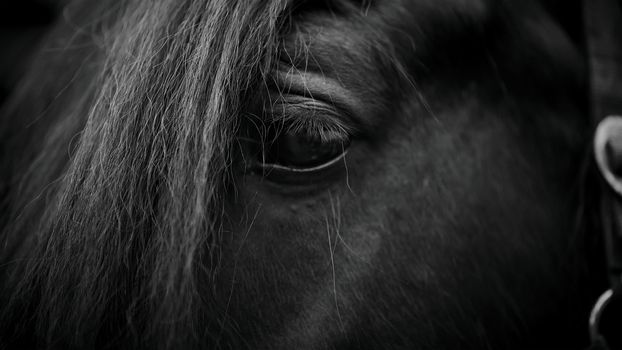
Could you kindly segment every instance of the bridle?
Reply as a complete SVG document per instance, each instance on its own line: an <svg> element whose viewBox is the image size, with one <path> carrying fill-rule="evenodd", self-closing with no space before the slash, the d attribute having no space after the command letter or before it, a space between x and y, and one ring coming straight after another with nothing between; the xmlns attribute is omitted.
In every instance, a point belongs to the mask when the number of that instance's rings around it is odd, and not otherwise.
<svg viewBox="0 0 622 350"><path fill-rule="evenodd" d="M606 144L598 144L607 139L601 134L611 129L609 124L617 116L622 116L622 2L618 0L583 0L583 9L585 24L585 35L589 69L591 117L594 125L598 125L595 140L595 148L614 150ZM622 296L622 198L620 188L614 188L611 181L607 181L607 175L615 176L607 173L601 187L601 217L603 238L609 281L609 289L602 294L593 307L589 321L591 344L590 350L603 349L614 350L607 335L602 331L604 327L603 315L610 309L612 304ZM610 324L606 327L617 329L617 334L622 334L622 324ZM613 158L622 160L622 154L609 154ZM622 128L614 137L622 140ZM610 160L597 159L597 165ZM603 153L595 152L597 158L602 158Z"/></svg>

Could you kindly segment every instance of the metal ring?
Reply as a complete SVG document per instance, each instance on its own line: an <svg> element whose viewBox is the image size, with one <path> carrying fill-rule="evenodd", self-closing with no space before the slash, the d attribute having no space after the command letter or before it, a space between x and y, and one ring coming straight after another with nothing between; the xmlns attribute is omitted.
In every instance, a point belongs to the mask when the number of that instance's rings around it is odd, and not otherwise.
<svg viewBox="0 0 622 350"><path fill-rule="evenodd" d="M589 321L590 338L593 344L594 343L603 339L600 333L599 329L601 317L604 311L612 300L614 293L612 289L607 289L598 299L594 305L591 311Z"/></svg>

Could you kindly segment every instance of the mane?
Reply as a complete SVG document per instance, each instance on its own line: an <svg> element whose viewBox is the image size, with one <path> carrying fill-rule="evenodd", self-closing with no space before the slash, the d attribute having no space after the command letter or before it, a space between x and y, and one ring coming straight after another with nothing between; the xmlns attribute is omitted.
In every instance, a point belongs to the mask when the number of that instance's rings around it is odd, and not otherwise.
<svg viewBox="0 0 622 350"><path fill-rule="evenodd" d="M82 347L108 346L118 341L135 341L130 346L164 347L195 346L212 332L209 325L218 322L216 313L207 306L212 291L209 283L218 267L219 224L223 209L222 194L227 186L230 144L253 87L261 83L275 56L280 23L286 8L285 1L165 0L118 3L113 1L76 2L47 40L29 75L2 114L1 163L3 170L0 186L2 225L3 309L0 344L36 333L36 344ZM68 74L61 69L79 66L78 71Z"/></svg>

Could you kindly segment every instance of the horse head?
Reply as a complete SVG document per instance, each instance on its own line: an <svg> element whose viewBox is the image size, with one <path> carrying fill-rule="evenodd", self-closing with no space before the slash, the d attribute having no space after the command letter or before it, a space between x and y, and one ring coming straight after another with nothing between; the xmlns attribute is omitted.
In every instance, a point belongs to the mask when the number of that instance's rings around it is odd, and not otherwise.
<svg viewBox="0 0 622 350"><path fill-rule="evenodd" d="M9 346L167 348L364 349L516 348L543 347L582 348L588 344L587 319L593 303L607 285L599 201L599 172L590 155L594 125L590 116L588 62L579 2L452 0L430 1L284 1L165 0L156 2L77 1L68 5L31 63L31 69L4 108L1 121L3 304L1 341Z"/></svg>

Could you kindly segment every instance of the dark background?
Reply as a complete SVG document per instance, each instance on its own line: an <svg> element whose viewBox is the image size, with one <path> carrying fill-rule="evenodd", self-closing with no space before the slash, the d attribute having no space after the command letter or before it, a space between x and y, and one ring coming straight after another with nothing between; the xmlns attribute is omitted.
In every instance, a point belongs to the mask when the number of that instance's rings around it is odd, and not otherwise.
<svg viewBox="0 0 622 350"><path fill-rule="evenodd" d="M53 23L57 16L61 15L60 10L62 0L19 0L15 1L7 0L0 0L0 104L4 102L8 96L25 69L30 56L49 26Z"/></svg>

